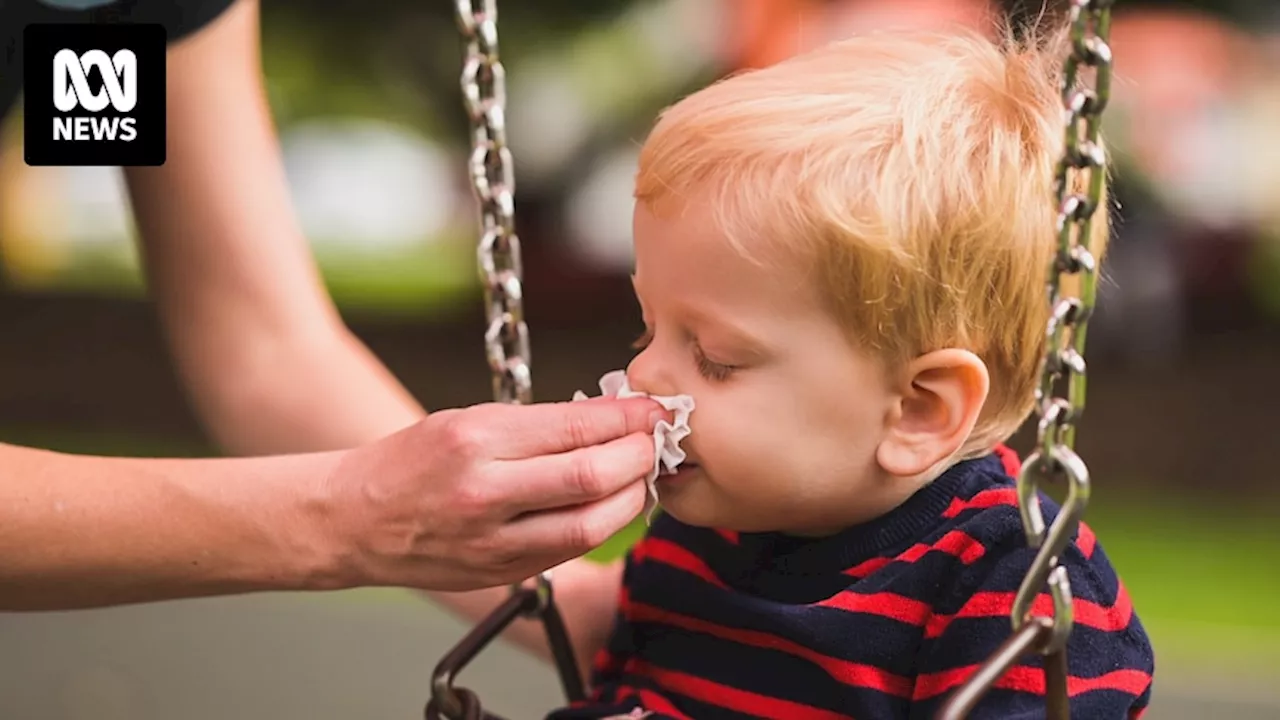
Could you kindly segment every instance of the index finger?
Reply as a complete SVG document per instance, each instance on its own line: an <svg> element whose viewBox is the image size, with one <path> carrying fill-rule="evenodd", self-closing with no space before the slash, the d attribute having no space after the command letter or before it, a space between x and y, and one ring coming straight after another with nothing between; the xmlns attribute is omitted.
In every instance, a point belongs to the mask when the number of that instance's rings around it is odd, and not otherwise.
<svg viewBox="0 0 1280 720"><path fill-rule="evenodd" d="M619 399L605 397L595 397L584 401L544 403L522 406L510 406L498 424L503 440L496 459L512 460L565 452L601 444L635 433L651 433L659 420L671 420L671 414L653 399L639 397Z"/></svg>

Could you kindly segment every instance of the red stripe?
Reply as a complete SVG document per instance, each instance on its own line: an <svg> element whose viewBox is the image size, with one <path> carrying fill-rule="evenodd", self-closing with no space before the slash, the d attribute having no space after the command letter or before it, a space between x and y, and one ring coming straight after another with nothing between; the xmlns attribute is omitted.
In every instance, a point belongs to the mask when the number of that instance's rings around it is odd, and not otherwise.
<svg viewBox="0 0 1280 720"><path fill-rule="evenodd" d="M1018 506L1017 493L1015 489L1000 488L982 491L967 501L957 498L953 499L941 516L948 518L954 518L966 510L987 508L999 506ZM1096 535L1086 523L1080 522L1076 544L1086 559L1091 558L1097 543Z"/></svg>
<svg viewBox="0 0 1280 720"><path fill-rule="evenodd" d="M951 504L943 514L943 517L954 517L964 510L989 507L1001 505L1017 505L1016 489L993 489L981 492L968 501L953 499ZM1021 461L1017 453L1007 446L1002 444L994 447L994 452L999 458L1007 475L1013 478L1017 478L1021 471Z"/></svg>
<svg viewBox="0 0 1280 720"><path fill-rule="evenodd" d="M931 607L926 603L894 593L885 592L870 594L861 594L849 589L816 604L817 606L834 608L851 612L874 615L900 621L917 627L925 625L926 620L930 617Z"/></svg>
<svg viewBox="0 0 1280 720"><path fill-rule="evenodd" d="M1015 451L1003 444L999 444L994 448L994 452L1000 459L1004 467L1005 472L1010 476L1015 478L1020 474L1021 468L1021 460Z"/></svg>
<svg viewBox="0 0 1280 720"><path fill-rule="evenodd" d="M916 544L895 558L873 558L845 571L844 574L862 578L882 568L892 562L914 563L930 552L942 552L956 557L966 564L971 564L981 558L986 552L985 547L973 537L960 530L954 530L947 533L932 545Z"/></svg>
<svg viewBox="0 0 1280 720"><path fill-rule="evenodd" d="M631 553L635 562L653 561L688 572L720 588L726 588L726 586L703 560L688 550L668 540L652 537L647 537L635 546Z"/></svg>
<svg viewBox="0 0 1280 720"><path fill-rule="evenodd" d="M1068 695L1073 697L1089 692L1109 689L1128 693L1137 696L1142 694L1151 683L1151 675L1140 670L1120 669L1095 678L1068 676ZM913 699L917 701L943 694L962 684L979 666L972 666L922 675L917 678ZM995 683L994 687L1039 695L1045 694L1044 669L1019 666L1011 669Z"/></svg>
<svg viewBox="0 0 1280 720"><path fill-rule="evenodd" d="M895 558L881 557L870 559L844 571L844 574L859 578L866 577L878 571L893 562Z"/></svg>
<svg viewBox="0 0 1280 720"><path fill-rule="evenodd" d="M639 699L639 689L628 686L623 686L615 689L612 698L608 704L618 704L623 702L628 699L634 698ZM642 705L644 701L640 701Z"/></svg>
<svg viewBox="0 0 1280 720"><path fill-rule="evenodd" d="M683 713L666 698L653 691L644 689L639 689L638 695L644 708L648 710L656 711L679 720L692 720L689 716Z"/></svg>
<svg viewBox="0 0 1280 720"><path fill-rule="evenodd" d="M738 712L755 717L782 720L849 720L847 715L791 701L770 697L756 693L727 686L687 674L656 667L640 661L634 661L628 664L628 669L655 679L665 687L695 700L724 709Z"/></svg>
<svg viewBox="0 0 1280 720"><path fill-rule="evenodd" d="M1072 605L1075 623L1108 632L1120 632L1129 626L1132 617L1133 607L1126 589L1121 584L1114 604L1109 607L1074 597ZM929 638L939 637L954 619L963 618L1007 617L1012 611L1015 593L982 592L974 594L955 615L935 615L927 620L925 636ZM1031 612L1038 615L1053 616L1052 598L1046 593L1040 593L1033 602Z"/></svg>
<svg viewBox="0 0 1280 720"><path fill-rule="evenodd" d="M967 510L988 508L999 506L1018 506L1017 493L1015 489L1000 488L982 491L966 502L958 498L953 499L948 507L943 513L943 517L952 518ZM1086 523L1081 521L1075 543L1086 559L1091 558L1097 543L1096 535Z"/></svg>
<svg viewBox="0 0 1280 720"><path fill-rule="evenodd" d="M913 701L919 701L943 694L963 684L979 666L972 665L970 666L926 674L917 676L912 697ZM1002 681L1021 668L1015 668L1000 679Z"/></svg>
<svg viewBox="0 0 1280 720"><path fill-rule="evenodd" d="M642 709L659 712L677 720L693 720L682 712L666 698L656 692L646 689L624 686L618 690L615 697L614 704L620 703L631 698L638 700Z"/></svg>
<svg viewBox="0 0 1280 720"><path fill-rule="evenodd" d="M735 545L739 544L739 533L736 531L718 529L714 531L728 542Z"/></svg>
<svg viewBox="0 0 1280 720"><path fill-rule="evenodd" d="M1097 543L1097 538L1093 531L1083 521L1079 525L1078 534L1075 543L1086 559L1090 559L1093 553Z"/></svg>
<svg viewBox="0 0 1280 720"><path fill-rule="evenodd" d="M854 687L869 688L906 698L911 692L910 680L870 665L856 663L828 656L789 640L765 632L728 627L697 618L682 615L639 603L633 603L631 619L636 622L656 623L704 634L744 645L774 650L807 660L825 671L837 681Z"/></svg>
<svg viewBox="0 0 1280 720"><path fill-rule="evenodd" d="M623 664L623 659L609 652L608 648L602 648L595 656L593 660L593 670L596 674L603 675L613 675L621 671Z"/></svg>
<svg viewBox="0 0 1280 720"><path fill-rule="evenodd" d="M1074 696L1100 690L1116 690L1140 696L1150 684L1152 679L1150 674L1140 670L1132 669L1121 669L1113 671L1101 676L1092 678L1076 677L1068 677L1068 694Z"/></svg>
<svg viewBox="0 0 1280 720"><path fill-rule="evenodd" d="M917 544L897 558L905 562L915 562L931 551L940 551L958 557L964 564L971 564L981 558L986 552L985 547L977 540L961 530L953 530L946 534L931 546Z"/></svg>
<svg viewBox="0 0 1280 720"><path fill-rule="evenodd" d="M982 509L999 506L1017 506L1018 502L1016 489L1008 488L995 488L979 492L969 500L962 500L958 498L953 498L947 509L941 514L945 518L954 518L964 511L972 509Z"/></svg>

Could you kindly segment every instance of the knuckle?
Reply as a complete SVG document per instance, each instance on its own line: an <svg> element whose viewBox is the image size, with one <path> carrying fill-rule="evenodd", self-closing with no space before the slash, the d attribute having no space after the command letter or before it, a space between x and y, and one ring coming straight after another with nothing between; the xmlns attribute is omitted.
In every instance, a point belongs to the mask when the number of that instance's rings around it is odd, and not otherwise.
<svg viewBox="0 0 1280 720"><path fill-rule="evenodd" d="M520 557L517 549L503 539L499 533L488 533L476 538L472 544L472 552L477 565L494 570L500 570L514 563Z"/></svg>
<svg viewBox="0 0 1280 720"><path fill-rule="evenodd" d="M468 524L474 533L486 532L507 511L507 499L503 493L501 484L489 468L481 466L458 472L442 484L449 487L448 499L440 513L458 524Z"/></svg>
<svg viewBox="0 0 1280 720"><path fill-rule="evenodd" d="M580 552L585 552L593 549L605 543L612 534L607 524L589 516L578 525L575 549Z"/></svg>
<svg viewBox="0 0 1280 720"><path fill-rule="evenodd" d="M592 422L588 416L582 409L570 406L565 416L565 433L573 447L583 447L590 444Z"/></svg>
<svg viewBox="0 0 1280 720"><path fill-rule="evenodd" d="M565 529L565 542L567 549L576 554L588 551L593 547L590 542L592 533L591 524L584 520L580 520L575 522L566 524Z"/></svg>
<svg viewBox="0 0 1280 720"><path fill-rule="evenodd" d="M493 501L484 483L469 481L464 481L456 488L449 512L459 519L473 522L486 518L491 514L493 507Z"/></svg>
<svg viewBox="0 0 1280 720"><path fill-rule="evenodd" d="M483 424L476 421L466 414L461 412L456 412L442 418L441 431L441 442L448 453L468 458L474 458L480 456L486 445L486 433Z"/></svg>
<svg viewBox="0 0 1280 720"><path fill-rule="evenodd" d="M572 462L569 469L571 487L581 496L589 498L597 498L603 491L604 484L600 473L600 464L593 453L579 453Z"/></svg>

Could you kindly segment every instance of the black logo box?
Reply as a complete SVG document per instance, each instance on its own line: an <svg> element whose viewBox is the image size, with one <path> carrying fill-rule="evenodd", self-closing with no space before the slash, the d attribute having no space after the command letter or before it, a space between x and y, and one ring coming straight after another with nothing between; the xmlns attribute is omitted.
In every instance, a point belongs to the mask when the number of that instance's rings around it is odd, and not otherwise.
<svg viewBox="0 0 1280 720"><path fill-rule="evenodd" d="M63 24L32 24L24 27L23 44L24 87L24 153L27 164L34 166L158 166L164 164L166 156L166 59L167 35L163 25L119 23L99 24ZM91 50L101 50L109 56L125 48L135 53L137 64L137 104L129 113L118 113L110 105L95 114L78 107L69 113L61 113L53 103L54 56L65 48L81 54ZM137 136L131 140L54 140L55 118L98 117L100 122L114 118L133 118ZM97 71L91 70L88 74L90 88L100 90L103 82Z"/></svg>

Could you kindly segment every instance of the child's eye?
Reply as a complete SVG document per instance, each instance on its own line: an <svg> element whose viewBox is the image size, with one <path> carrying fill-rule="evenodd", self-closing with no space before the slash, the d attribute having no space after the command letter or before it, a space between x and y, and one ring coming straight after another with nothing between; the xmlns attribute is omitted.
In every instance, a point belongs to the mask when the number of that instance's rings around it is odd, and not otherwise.
<svg viewBox="0 0 1280 720"><path fill-rule="evenodd" d="M737 367L714 362L708 359L700 347L694 345L694 351L695 359L699 372L704 378L714 381L721 381L726 380Z"/></svg>
<svg viewBox="0 0 1280 720"><path fill-rule="evenodd" d="M695 343L693 347L694 358L698 371L704 378L714 381L722 381L728 378L731 373L738 368L734 366L715 362L708 359L700 347ZM646 328L642 335L632 343L632 348L637 351L643 351L653 341L654 333L652 329Z"/></svg>

